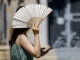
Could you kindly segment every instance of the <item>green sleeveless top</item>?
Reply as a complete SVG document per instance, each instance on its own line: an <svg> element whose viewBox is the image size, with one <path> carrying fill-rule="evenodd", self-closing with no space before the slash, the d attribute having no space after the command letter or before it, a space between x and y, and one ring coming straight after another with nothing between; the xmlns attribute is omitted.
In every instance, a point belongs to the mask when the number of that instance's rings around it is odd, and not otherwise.
<svg viewBox="0 0 80 60"><path fill-rule="evenodd" d="M33 56L32 56L26 52L23 48L18 46L16 43L16 41L10 49L10 60L33 60Z"/></svg>

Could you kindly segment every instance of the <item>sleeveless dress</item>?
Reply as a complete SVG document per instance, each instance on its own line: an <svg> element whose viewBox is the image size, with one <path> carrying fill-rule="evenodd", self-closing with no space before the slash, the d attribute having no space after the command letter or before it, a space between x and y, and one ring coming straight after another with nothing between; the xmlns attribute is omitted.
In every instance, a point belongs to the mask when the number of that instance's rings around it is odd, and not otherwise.
<svg viewBox="0 0 80 60"><path fill-rule="evenodd" d="M32 56L25 51L24 48L20 47L16 44L16 41L10 49L10 60L33 60L33 56Z"/></svg>

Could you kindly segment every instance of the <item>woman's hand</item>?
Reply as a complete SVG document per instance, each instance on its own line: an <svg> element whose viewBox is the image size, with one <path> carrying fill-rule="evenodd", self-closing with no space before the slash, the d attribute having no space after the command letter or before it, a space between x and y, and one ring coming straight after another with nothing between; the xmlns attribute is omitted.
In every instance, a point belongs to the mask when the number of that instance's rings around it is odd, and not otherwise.
<svg viewBox="0 0 80 60"><path fill-rule="evenodd" d="M52 48L50 47L42 47L41 50L41 56L43 56L49 52Z"/></svg>
<svg viewBox="0 0 80 60"><path fill-rule="evenodd" d="M39 34L39 27L40 23L38 23L37 21L32 24L32 29L34 34Z"/></svg>
<svg viewBox="0 0 80 60"><path fill-rule="evenodd" d="M35 22L33 22L32 27L33 30L39 30L39 25L41 24L37 21Z"/></svg>

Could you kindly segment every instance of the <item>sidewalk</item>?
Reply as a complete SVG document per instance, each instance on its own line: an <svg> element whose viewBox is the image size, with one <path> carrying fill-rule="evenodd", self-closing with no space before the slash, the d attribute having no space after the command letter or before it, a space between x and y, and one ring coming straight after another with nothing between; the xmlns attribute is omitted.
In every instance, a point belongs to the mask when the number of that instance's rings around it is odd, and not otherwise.
<svg viewBox="0 0 80 60"><path fill-rule="evenodd" d="M9 50L9 46L5 46L1 45L0 48L0 60L10 60Z"/></svg>

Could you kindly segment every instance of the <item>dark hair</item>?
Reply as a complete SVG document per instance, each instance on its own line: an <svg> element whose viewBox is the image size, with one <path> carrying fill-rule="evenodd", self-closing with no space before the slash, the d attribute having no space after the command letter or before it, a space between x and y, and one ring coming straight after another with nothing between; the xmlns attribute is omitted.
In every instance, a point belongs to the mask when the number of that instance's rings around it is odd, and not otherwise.
<svg viewBox="0 0 80 60"><path fill-rule="evenodd" d="M9 45L12 46L15 42L17 38L20 34L23 34L23 32L26 32L30 29L28 28L16 28L12 29L10 34L11 34L10 40L9 41Z"/></svg>
<svg viewBox="0 0 80 60"><path fill-rule="evenodd" d="M21 8L25 6L19 6L16 10L16 12Z"/></svg>

